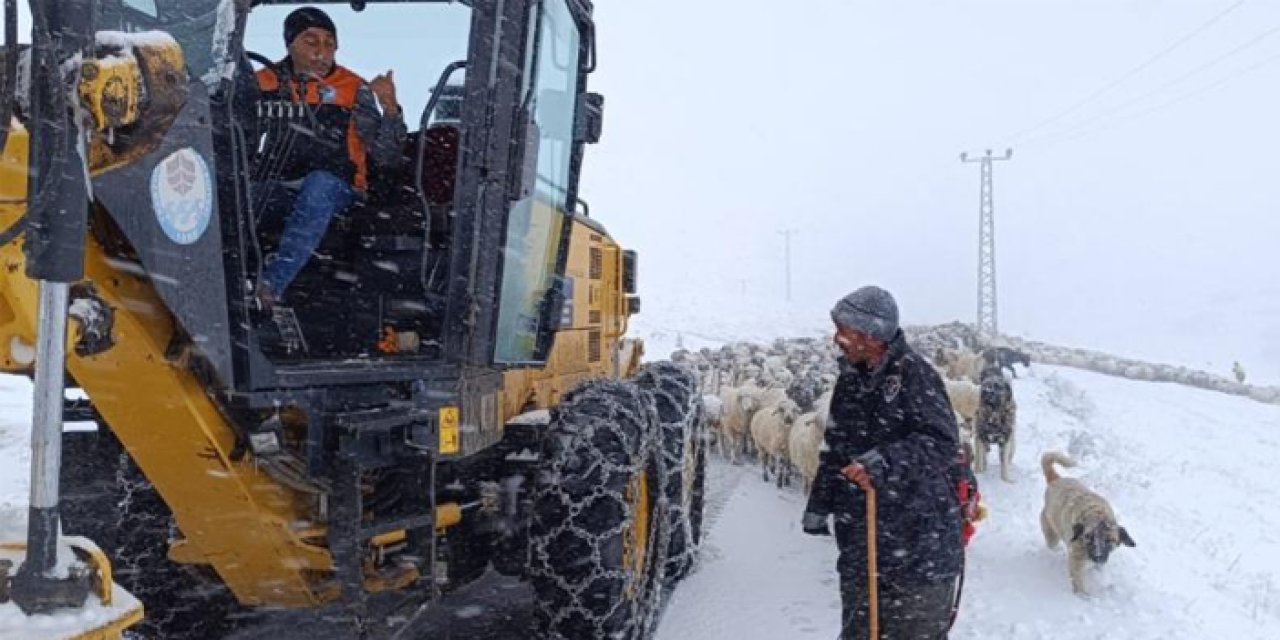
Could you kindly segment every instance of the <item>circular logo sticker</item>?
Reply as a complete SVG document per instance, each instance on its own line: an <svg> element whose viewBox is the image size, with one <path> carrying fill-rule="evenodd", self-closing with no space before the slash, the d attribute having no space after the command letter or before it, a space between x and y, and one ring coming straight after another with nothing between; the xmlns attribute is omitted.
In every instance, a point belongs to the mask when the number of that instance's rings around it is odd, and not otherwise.
<svg viewBox="0 0 1280 640"><path fill-rule="evenodd" d="M200 239L208 227L213 210L212 179L208 166L204 159L191 148L184 148L174 152L158 164L152 173L150 183L151 200L157 220L167 237L175 243L185 245L192 244Z"/></svg>

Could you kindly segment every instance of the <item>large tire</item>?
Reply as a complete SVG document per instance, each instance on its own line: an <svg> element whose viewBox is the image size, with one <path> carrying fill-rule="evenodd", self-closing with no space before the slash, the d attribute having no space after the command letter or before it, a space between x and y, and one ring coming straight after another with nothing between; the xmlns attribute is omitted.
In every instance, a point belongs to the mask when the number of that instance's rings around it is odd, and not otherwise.
<svg viewBox="0 0 1280 640"><path fill-rule="evenodd" d="M656 416L651 395L631 383L604 380L589 382L571 392L554 411L544 444L543 466L537 475L530 535L530 576L535 595L535 621L541 636L550 640L593 640L599 638L646 640L654 630L662 593L668 541L667 502L662 484L666 469L658 446Z"/></svg>
<svg viewBox="0 0 1280 640"><path fill-rule="evenodd" d="M691 498L691 508L689 514L691 536L695 549L695 560L696 558L696 550L700 549L704 534L706 483L706 466L707 450L709 446L709 438L704 437L703 444L697 452L695 464L695 477L693 481L693 494Z"/></svg>
<svg viewBox="0 0 1280 640"><path fill-rule="evenodd" d="M666 494L670 507L669 519L671 531L666 572L667 584L673 584L687 575L693 567L701 537L702 497L705 481L706 417L694 372L669 361L646 364L636 375L635 380L640 387L653 394L660 424L661 448L667 465Z"/></svg>

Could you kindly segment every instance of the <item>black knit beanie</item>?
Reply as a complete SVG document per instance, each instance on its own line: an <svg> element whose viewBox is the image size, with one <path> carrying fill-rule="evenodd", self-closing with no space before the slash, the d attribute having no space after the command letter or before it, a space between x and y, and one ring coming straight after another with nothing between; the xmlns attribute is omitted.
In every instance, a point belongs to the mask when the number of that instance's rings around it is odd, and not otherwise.
<svg viewBox="0 0 1280 640"><path fill-rule="evenodd" d="M284 21L284 39L287 47L301 33L310 28L320 28L328 31L333 34L336 42L337 37L335 24L325 12L315 7L307 6L298 9L290 13Z"/></svg>

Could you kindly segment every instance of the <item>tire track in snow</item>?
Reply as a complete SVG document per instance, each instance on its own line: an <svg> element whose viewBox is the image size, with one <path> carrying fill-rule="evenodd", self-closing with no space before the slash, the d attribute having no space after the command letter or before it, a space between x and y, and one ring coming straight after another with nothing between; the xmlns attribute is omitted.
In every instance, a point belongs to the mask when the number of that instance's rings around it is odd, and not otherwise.
<svg viewBox="0 0 1280 640"><path fill-rule="evenodd" d="M708 467L709 474L708 481L709 492L704 509L704 540L713 534L716 525L742 479L750 473L754 476L755 467L747 465L735 466L723 460L712 458Z"/></svg>

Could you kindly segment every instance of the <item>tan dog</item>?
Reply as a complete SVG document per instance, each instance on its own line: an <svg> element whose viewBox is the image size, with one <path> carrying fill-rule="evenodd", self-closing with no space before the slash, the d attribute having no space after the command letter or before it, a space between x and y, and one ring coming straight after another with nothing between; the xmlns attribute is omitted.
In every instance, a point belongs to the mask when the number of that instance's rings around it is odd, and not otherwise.
<svg viewBox="0 0 1280 640"><path fill-rule="evenodd" d="M1075 462L1064 454L1050 451L1042 454L1041 465L1047 484L1044 507L1039 518L1046 543L1052 549L1057 547L1059 541L1067 541L1070 580L1075 593L1084 595L1083 572L1088 560L1100 566L1106 562L1111 552L1121 545L1132 547L1137 545L1123 527L1118 525L1113 511L1105 499L1087 488L1077 479L1060 477L1054 467L1055 463L1067 467L1075 467Z"/></svg>

